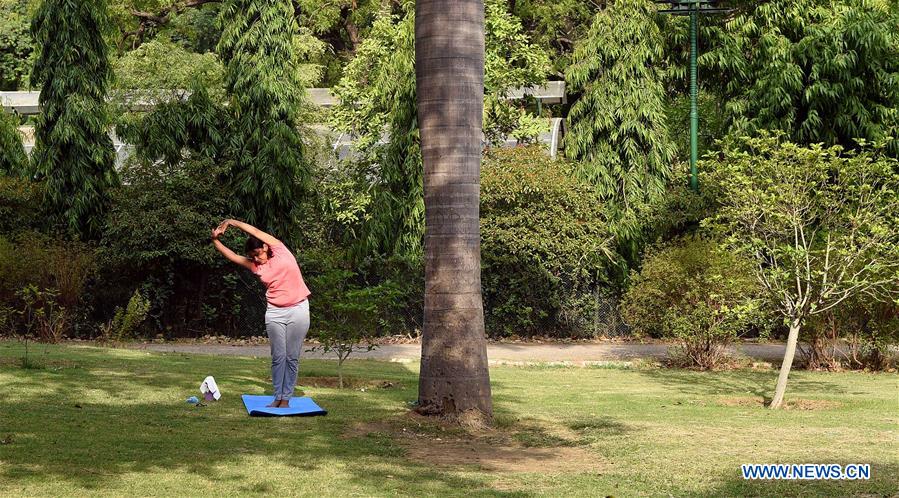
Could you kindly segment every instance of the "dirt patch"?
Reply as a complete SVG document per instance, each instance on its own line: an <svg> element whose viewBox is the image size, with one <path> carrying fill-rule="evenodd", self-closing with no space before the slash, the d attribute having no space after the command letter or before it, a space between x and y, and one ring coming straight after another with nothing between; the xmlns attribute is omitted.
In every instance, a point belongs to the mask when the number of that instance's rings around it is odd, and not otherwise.
<svg viewBox="0 0 899 498"><path fill-rule="evenodd" d="M484 471L498 473L515 473L536 472L551 474L596 472L606 466L602 457L584 447L572 446L569 441L562 441L560 446L532 446L519 440L520 433L515 431L515 427L503 430L452 425L410 413L390 420L356 425L345 432L343 438L363 437L372 434L386 434L405 450L407 458L418 463L434 466L456 468L474 467Z"/></svg>
<svg viewBox="0 0 899 498"><path fill-rule="evenodd" d="M364 379L348 377L344 377L342 387L352 389L403 389L404 387L401 383L394 381L371 379ZM319 377L300 377L297 384L302 387L325 388L339 388L339 378L335 376L334 377L323 376Z"/></svg>
<svg viewBox="0 0 899 498"><path fill-rule="evenodd" d="M786 400L783 404L783 409L806 410L834 409L843 406L840 402L828 400L796 399ZM762 397L727 397L718 399L718 404L725 406L738 406L762 408L767 408L767 401Z"/></svg>
<svg viewBox="0 0 899 498"><path fill-rule="evenodd" d="M538 472L545 474L570 473L597 471L603 466L597 456L580 447L566 447L548 448L526 447L514 444L508 445L489 444L479 440L437 440L406 447L409 459L432 465L453 467L476 466L485 471L505 473Z"/></svg>

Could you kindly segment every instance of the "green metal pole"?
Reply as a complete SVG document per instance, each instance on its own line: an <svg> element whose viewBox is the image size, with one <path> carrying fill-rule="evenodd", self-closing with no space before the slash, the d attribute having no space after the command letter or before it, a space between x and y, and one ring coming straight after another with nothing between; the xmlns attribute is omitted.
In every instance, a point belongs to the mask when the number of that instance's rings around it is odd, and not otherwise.
<svg viewBox="0 0 899 498"><path fill-rule="evenodd" d="M690 35L691 39L690 60L690 96L691 102L690 121L691 157L690 155L691 173L691 178L690 183L693 190L698 192L697 158L698 154L698 119L697 96L697 24L699 3L695 2L690 13Z"/></svg>

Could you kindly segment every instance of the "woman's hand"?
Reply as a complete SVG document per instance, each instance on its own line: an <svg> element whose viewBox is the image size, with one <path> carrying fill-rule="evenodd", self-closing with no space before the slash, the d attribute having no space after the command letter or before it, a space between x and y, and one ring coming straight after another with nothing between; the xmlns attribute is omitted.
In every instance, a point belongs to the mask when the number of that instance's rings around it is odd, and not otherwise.
<svg viewBox="0 0 899 498"><path fill-rule="evenodd" d="M253 271L255 266L254 263L247 258L236 254L223 243L219 239L220 235L225 231L226 226L219 225L219 226L211 231L211 235L214 247L224 256L229 260L249 270Z"/></svg>
<svg viewBox="0 0 899 498"><path fill-rule="evenodd" d="M251 235L259 239L270 246L281 243L276 238L247 223L232 219L224 219L216 229L220 234L225 232L228 227L233 226L241 230L249 235Z"/></svg>
<svg viewBox="0 0 899 498"><path fill-rule="evenodd" d="M234 221L233 219L225 219L220 223L216 229L220 234L225 232L226 229L230 226L231 226Z"/></svg>

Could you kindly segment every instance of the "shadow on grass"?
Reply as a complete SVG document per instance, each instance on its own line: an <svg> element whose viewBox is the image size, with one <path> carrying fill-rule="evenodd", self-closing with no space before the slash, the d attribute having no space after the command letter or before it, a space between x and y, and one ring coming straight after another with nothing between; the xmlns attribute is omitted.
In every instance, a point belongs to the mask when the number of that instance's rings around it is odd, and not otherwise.
<svg viewBox="0 0 899 498"><path fill-rule="evenodd" d="M749 395L763 398L766 405L771 401L778 373L777 371L734 370L735 371L708 372L668 368L663 369L642 369L636 371L656 383L681 393L693 395L721 395L742 396ZM846 394L845 388L835 383L819 380L811 380L792 373L788 385L788 391L816 392L829 395Z"/></svg>
<svg viewBox="0 0 899 498"><path fill-rule="evenodd" d="M176 354L165 355L131 352L55 348L47 357L47 368L32 371L0 364L0 390L16 394L0 398L0 482L36 486L43 482L62 482L74 487L70 492L116 489L125 474L140 474L149 480L146 491L152 494L155 479L176 487L179 473L189 473L227 489L227 493L283 493L285 483L297 482L297 475L320 475L322 479L335 481L314 483L338 494L358 487L366 494L455 495L461 492L475 496L527 496L489 489L489 476L469 478L407 461L402 448L388 438L342 438L347 428L356 422L386 419L404 412L416 397L416 375L399 364L373 363L348 369L372 378L398 381L404 388L357 391L309 388L305 391L330 412L328 416L309 418L248 418L238 394L268 392L269 359L205 357ZM185 404L185 397L197 393L201 380L211 373L224 393L222 400L202 408ZM304 376L336 375L334 362L303 361L299 386ZM279 463L278 471L271 473L269 463ZM277 475L288 467L288 478Z"/></svg>
<svg viewBox="0 0 899 498"><path fill-rule="evenodd" d="M798 464L805 463L837 463L844 467L848 464L867 463L871 465L871 475L869 480L746 480L742 478L741 468L737 467L727 474L711 480L720 484L713 489L704 490L700 493L680 494L682 496L704 497L709 496L756 496L787 497L800 496L805 497L838 496L844 497L855 496L864 497L883 496L894 496L899 486L899 465L892 463L870 461L866 462L816 462L789 462Z"/></svg>

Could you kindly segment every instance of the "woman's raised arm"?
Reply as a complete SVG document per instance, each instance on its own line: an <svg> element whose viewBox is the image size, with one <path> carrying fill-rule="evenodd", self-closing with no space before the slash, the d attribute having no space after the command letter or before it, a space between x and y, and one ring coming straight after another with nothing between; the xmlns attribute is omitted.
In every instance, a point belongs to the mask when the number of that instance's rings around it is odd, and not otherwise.
<svg viewBox="0 0 899 498"><path fill-rule="evenodd" d="M252 271L254 266L254 264L247 258L236 254L219 240L219 235L225 230L217 228L212 231L212 238L215 248L227 259Z"/></svg>
<svg viewBox="0 0 899 498"><path fill-rule="evenodd" d="M240 229L246 233L255 237L264 243L268 244L270 246L280 244L282 243L273 236L247 223L231 219L225 219L216 230L220 230L222 232L229 226L234 226Z"/></svg>

